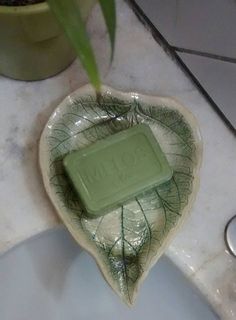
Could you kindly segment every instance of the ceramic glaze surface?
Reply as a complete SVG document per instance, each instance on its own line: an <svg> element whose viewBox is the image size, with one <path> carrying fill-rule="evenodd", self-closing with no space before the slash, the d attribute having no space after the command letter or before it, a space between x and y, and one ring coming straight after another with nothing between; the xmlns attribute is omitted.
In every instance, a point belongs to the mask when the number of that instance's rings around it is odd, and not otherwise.
<svg viewBox="0 0 236 320"><path fill-rule="evenodd" d="M71 95L62 102L49 119L41 138L40 147L40 164L46 189L61 218L79 244L91 253L95 258L105 278L113 288L129 306L134 302L138 287L147 274L152 265L157 261L172 236L189 212L198 186L198 172L201 160L201 142L199 132L194 117L184 108L172 99L143 96L136 93L122 93L103 86L101 98L98 102L92 88L87 85ZM160 145L173 171L173 175L170 180L139 195L129 202L110 212L105 216L94 219L88 218L83 210L76 194L64 170L63 159L69 153L141 123L149 125Z"/></svg>

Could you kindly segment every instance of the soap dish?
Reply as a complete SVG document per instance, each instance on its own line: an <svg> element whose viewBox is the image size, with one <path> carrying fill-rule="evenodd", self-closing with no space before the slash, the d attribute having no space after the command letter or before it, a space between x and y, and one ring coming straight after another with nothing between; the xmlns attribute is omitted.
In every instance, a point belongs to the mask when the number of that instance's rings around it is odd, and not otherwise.
<svg viewBox="0 0 236 320"><path fill-rule="evenodd" d="M190 212L199 184L199 172L202 155L202 143L197 123L193 115L184 107L173 99L147 96L136 93L123 93L106 86L102 86L101 95L97 101L95 91L89 84L69 95L56 109L51 116L42 134L39 149L39 160L45 188L59 216L77 242L94 257L103 274L105 279L126 304L130 305L134 303L139 287L151 268L159 258L179 228ZM88 146L95 142L139 124L145 124L150 127L162 150L173 172L172 177L166 182L147 190L109 213L92 219L87 216L69 179L64 170L63 160L69 153Z"/></svg>

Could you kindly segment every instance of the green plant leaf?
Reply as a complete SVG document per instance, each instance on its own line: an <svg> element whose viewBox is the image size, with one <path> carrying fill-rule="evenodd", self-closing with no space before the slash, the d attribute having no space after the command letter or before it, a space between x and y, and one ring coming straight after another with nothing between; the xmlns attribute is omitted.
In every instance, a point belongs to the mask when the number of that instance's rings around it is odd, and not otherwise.
<svg viewBox="0 0 236 320"><path fill-rule="evenodd" d="M87 73L91 83L97 91L99 93L101 84L100 79L99 73L96 62L92 47L86 30L85 24L81 16L80 9L78 3L74 0L47 0L50 6L56 17L60 23L74 48L81 61L81 62Z"/></svg>
<svg viewBox="0 0 236 320"><path fill-rule="evenodd" d="M99 0L99 1L104 17L108 31L111 44L111 60L113 59L115 46L116 25L116 5L115 0Z"/></svg>
<svg viewBox="0 0 236 320"><path fill-rule="evenodd" d="M167 244L171 235L176 230L190 210L197 186L199 165L201 156L199 136L194 122L190 125L179 109L172 106L172 100L158 100L155 105L143 102L142 98L134 100L132 95L128 98L124 95L114 93L110 94L103 93L99 101L85 90L86 94L75 93L74 99L67 100L52 116L42 137L40 153L44 160L40 162L43 169L44 182L48 192L61 218L73 235L96 259L106 279L112 287L122 298L129 305L133 303L138 287L150 268L163 251ZM173 176L171 180L140 195L107 215L94 219L87 218L81 207L77 196L64 172L62 160L67 153L90 144L141 122L146 123L152 128L173 170Z"/></svg>

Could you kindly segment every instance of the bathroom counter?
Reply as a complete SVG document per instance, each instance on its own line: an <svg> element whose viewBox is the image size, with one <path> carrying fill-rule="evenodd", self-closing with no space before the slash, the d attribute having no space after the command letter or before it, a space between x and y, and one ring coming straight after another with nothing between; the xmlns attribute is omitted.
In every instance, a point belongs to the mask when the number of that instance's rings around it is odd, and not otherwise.
<svg viewBox="0 0 236 320"><path fill-rule="evenodd" d="M200 188L194 207L188 219L178 234L173 240L166 253L169 257L204 294L222 319L231 320L236 318L236 261L227 251L224 241L224 229L227 222L236 212L236 199L235 195L236 185L236 138L187 76L175 62L154 39L125 2L119 0L117 4L118 8L118 25L115 57L112 66L108 65L109 46L104 26L98 9L93 10L89 23L89 30L98 53L98 59L103 77L103 83L120 90L133 91L154 95L174 97L192 111L200 125L204 146ZM79 61L75 61L67 70L53 78L36 82L22 82L0 77L0 106L1 113L0 162L0 252L2 253L24 240L57 225L59 221L43 187L38 165L38 143L42 129L53 110L64 97L88 81Z"/></svg>

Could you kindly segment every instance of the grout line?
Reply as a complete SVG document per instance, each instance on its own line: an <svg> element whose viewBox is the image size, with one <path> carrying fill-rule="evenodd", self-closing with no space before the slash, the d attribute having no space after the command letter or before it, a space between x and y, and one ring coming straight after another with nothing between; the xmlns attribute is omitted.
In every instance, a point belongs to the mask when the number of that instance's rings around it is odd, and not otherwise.
<svg viewBox="0 0 236 320"><path fill-rule="evenodd" d="M174 49L163 36L159 31L153 24L138 5L136 4L135 0L125 0L132 8L137 17L151 33L154 39L163 49L171 58L174 61L179 65L182 70L190 79L196 86L200 92L206 99L210 104L215 112L219 115L234 135L236 136L236 129L224 114L219 107L204 88L198 80L178 55Z"/></svg>
<svg viewBox="0 0 236 320"><path fill-rule="evenodd" d="M209 58L226 62L232 63L236 63L236 58L234 58L218 55L206 52L199 51L195 50L189 49L173 46L171 46L172 49L176 51L181 53L185 53L189 54L196 55Z"/></svg>

